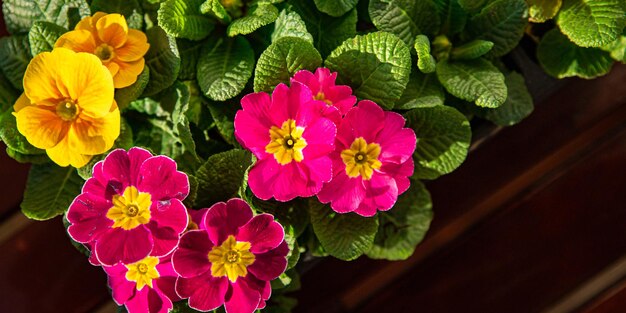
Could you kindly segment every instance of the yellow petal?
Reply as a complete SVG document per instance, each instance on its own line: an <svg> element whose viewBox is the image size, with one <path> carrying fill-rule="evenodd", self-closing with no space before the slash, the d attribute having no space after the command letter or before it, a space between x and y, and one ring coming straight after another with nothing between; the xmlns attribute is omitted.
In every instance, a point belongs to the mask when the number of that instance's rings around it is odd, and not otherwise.
<svg viewBox="0 0 626 313"><path fill-rule="evenodd" d="M51 99L59 99L63 98L61 93L56 84L57 76L57 69L59 58L59 54L67 54L64 52L57 53L47 52L43 52L34 57L30 62L25 72L23 81L25 93L32 103L36 103ZM64 49L60 49L68 52L71 53L71 51Z"/></svg>
<svg viewBox="0 0 626 313"><path fill-rule="evenodd" d="M45 150L50 159L59 165L64 167L70 165L77 168L83 167L85 165L91 160L92 156L80 154L73 150L69 143L67 135L55 147Z"/></svg>
<svg viewBox="0 0 626 313"><path fill-rule="evenodd" d="M120 68L119 72L113 77L114 83L115 88L123 88L131 85L137 80L137 76L142 72L146 61L142 58L137 61L131 63L119 62L118 64Z"/></svg>
<svg viewBox="0 0 626 313"><path fill-rule="evenodd" d="M127 40L128 28L125 18L119 14L109 14L104 16L97 21L96 26L98 34L99 39L103 42L107 44L116 48L119 48L123 46Z"/></svg>
<svg viewBox="0 0 626 313"><path fill-rule="evenodd" d="M55 48L63 47L71 50L77 52L82 52L93 53L96 47L96 44L92 33L86 30L74 30L76 31L71 31L64 34L58 39L55 44Z"/></svg>
<svg viewBox="0 0 626 313"><path fill-rule="evenodd" d="M143 57L147 53L149 46L146 35L142 32L134 29L129 29L126 43L121 47L115 50L117 60L125 62L131 62L136 61Z"/></svg>
<svg viewBox="0 0 626 313"><path fill-rule="evenodd" d="M22 109L31 105L30 100L26 97L25 93L22 93L18 99L16 101L13 107L15 112L19 112Z"/></svg>
<svg viewBox="0 0 626 313"><path fill-rule="evenodd" d="M58 117L55 111L39 106L31 106L22 107L19 112L14 113L16 117L18 131L24 135L28 141L34 146L41 149L47 149L56 146L66 135L70 127L70 123L64 121Z"/></svg>
<svg viewBox="0 0 626 313"><path fill-rule="evenodd" d="M96 12L92 17L88 17L84 18L75 26L75 30L83 29L86 30L96 33L96 24L99 19L107 15L107 13L101 12Z"/></svg>
<svg viewBox="0 0 626 313"><path fill-rule="evenodd" d="M100 154L105 152L113 146L115 140L119 137L120 131L120 113L116 103L113 103L110 113L100 118L92 118L83 114L76 121L74 129L77 136L78 137L72 138L78 140L74 143L79 152L85 154Z"/></svg>
<svg viewBox="0 0 626 313"><path fill-rule="evenodd" d="M109 62L106 64L105 65L111 74L112 77L114 77L118 72L120 68L118 64L114 62Z"/></svg>

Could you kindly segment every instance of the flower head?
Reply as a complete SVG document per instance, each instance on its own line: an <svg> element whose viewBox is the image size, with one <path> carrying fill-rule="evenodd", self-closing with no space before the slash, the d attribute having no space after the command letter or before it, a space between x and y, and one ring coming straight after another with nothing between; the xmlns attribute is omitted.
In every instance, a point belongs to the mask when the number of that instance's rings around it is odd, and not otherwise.
<svg viewBox="0 0 626 313"><path fill-rule="evenodd" d="M103 268L108 276L109 287L111 288L114 301L119 305L125 305L129 313L167 313L173 306L173 301L181 300L175 292L175 283L178 276L172 267L171 254L160 258L149 256L134 263L128 264L119 264L112 266L104 266Z"/></svg>
<svg viewBox="0 0 626 313"><path fill-rule="evenodd" d="M269 299L271 292L270 281L276 278L286 269L287 263L286 256L289 251L284 238L284 229L268 214L261 214L254 217L250 206L241 199L231 199L227 203L221 202L214 205L206 211L199 229L186 232L181 238L179 247L175 251L172 258L174 269L180 276L176 283L176 290L181 298L189 298L189 307L203 311L213 310L224 304L227 312L250 313L265 306L265 300Z"/></svg>
<svg viewBox="0 0 626 313"><path fill-rule="evenodd" d="M323 103L314 100L310 90L304 85L294 81L291 87L281 84L276 87L271 97L263 92L247 95L241 101L243 109L238 111L234 121L235 135L241 144L255 155L258 160L249 173L249 184L252 191L257 197L266 200L273 197L280 201L288 201L298 196L305 197L315 195L321 188L323 183L331 179L331 161L328 155L334 150L333 144L336 131L335 123L321 115Z"/></svg>
<svg viewBox="0 0 626 313"><path fill-rule="evenodd" d="M132 148L127 152L121 149L114 150L105 159L94 166L93 175L85 184L81 193L72 203L67 213L67 218L70 223L68 230L71 237L77 242L88 244L96 258L90 258L92 263L96 261L104 265L114 265L120 262L124 264L134 263L148 256L161 257L171 252L178 244L179 235L188 227L188 216L182 201L189 192L189 184L187 176L177 170L176 162L166 156L153 156L146 150L139 148Z"/></svg>
<svg viewBox="0 0 626 313"><path fill-rule="evenodd" d="M76 25L75 29L64 34L55 42L55 47L63 47L78 52L86 52L96 55L109 70L113 78L115 88L121 88L131 85L137 80L137 76L142 72L145 64L144 56L149 48L146 35L141 31L128 28L125 18L119 14L108 14L101 12L97 12L93 16L84 18Z"/></svg>
<svg viewBox="0 0 626 313"><path fill-rule="evenodd" d="M333 179L325 185L317 196L322 203L330 203L332 209L339 213L354 212L363 216L373 216L379 210L385 211L391 208L396 202L398 195L406 191L410 184L408 177L413 174L414 166L412 155L416 147L416 135L412 129L404 128L405 120L400 114L383 111L378 105L371 101L364 100L348 112L340 125L336 141L336 151L332 154L333 160Z"/></svg>
<svg viewBox="0 0 626 313"><path fill-rule="evenodd" d="M45 149L50 158L56 163L62 166L82 167L95 155L103 153L111 148L120 131L120 112L113 98L114 90L111 75L95 56L84 53L76 53L67 49L56 49L51 52L45 52L35 56L29 64L24 75L24 92L15 103L14 108L18 129L34 147Z"/></svg>
<svg viewBox="0 0 626 313"><path fill-rule="evenodd" d="M335 83L337 76L336 72L331 73L329 69L325 68L317 68L314 74L306 70L301 70L297 72L291 80L292 82L296 81L308 86L312 93L314 99L325 103L327 105L323 109L323 116L328 118L337 124L341 122L341 117L347 113L352 108L356 102L356 97L352 94L352 90L349 86L343 85L336 85Z"/></svg>

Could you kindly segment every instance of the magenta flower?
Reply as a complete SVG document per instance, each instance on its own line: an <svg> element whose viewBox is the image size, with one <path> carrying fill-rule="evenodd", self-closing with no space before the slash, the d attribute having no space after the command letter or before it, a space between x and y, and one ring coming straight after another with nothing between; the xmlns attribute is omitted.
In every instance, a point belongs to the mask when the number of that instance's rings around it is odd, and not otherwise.
<svg viewBox="0 0 626 313"><path fill-rule="evenodd" d="M231 199L227 203L221 202L209 208L197 230L188 231L181 237L179 246L175 251L172 258L174 269L180 276L176 283L176 292L183 298L189 298L189 306L197 310L206 311L215 309L224 304L227 313L250 313L265 307L265 301L271 296L271 287L269 281L275 279L286 269L287 263L286 256L289 250L284 239L284 229L270 214L261 214L254 217L250 206L242 199Z"/></svg>
<svg viewBox="0 0 626 313"><path fill-rule="evenodd" d="M291 88L281 83L276 87L271 97L263 92L246 95L241 101L243 110L238 110L234 121L235 135L239 142L256 156L258 160L249 173L248 182L253 193L259 198L265 200L273 197L279 201L288 201L298 196L307 197L317 194L324 183L330 181L332 174L329 155L334 149L334 138L336 134L336 126L332 121L321 116L324 104L320 101L315 101L308 87L297 82L293 82Z"/></svg>
<svg viewBox="0 0 626 313"><path fill-rule="evenodd" d="M341 117L345 115L356 103L356 98L352 93L352 89L348 86L335 84L337 73L335 72L331 73L329 69L325 68L317 68L314 74L306 70L301 70L297 72L291 80L291 82L297 81L309 87L315 100L323 101L327 105L323 109L322 115L330 119L338 125L341 121Z"/></svg>
<svg viewBox="0 0 626 313"><path fill-rule="evenodd" d="M188 220L187 213L181 201L189 194L189 185L187 175L178 171L175 161L165 156L152 156L146 149L132 148L127 152L121 149L114 150L105 159L94 166L93 175L84 185L81 193L72 203L67 213L67 218L70 223L68 231L73 240L90 246L95 257L89 261L111 266L121 262L125 264L135 263L149 255L159 257L169 254L178 244L179 235L186 229Z"/></svg>
<svg viewBox="0 0 626 313"><path fill-rule="evenodd" d="M172 267L171 254L160 258L149 256L135 263L126 265L122 264L103 268L108 275L108 282L111 289L114 301L119 305L125 305L129 313L167 313L173 306L173 301L179 301L180 297L175 293L175 283L178 276Z"/></svg>
<svg viewBox="0 0 626 313"><path fill-rule="evenodd" d="M404 128L405 120L401 115L393 112L384 111L372 101L364 100L348 112L339 127L336 143L336 150L332 153L334 175L332 180L326 184L317 196L322 203L330 203L332 209L339 213L354 212L363 216L374 216L378 210L384 211L390 209L396 202L398 195L406 191L410 184L408 177L413 174L414 166L412 155L416 147L416 135L412 129Z"/></svg>

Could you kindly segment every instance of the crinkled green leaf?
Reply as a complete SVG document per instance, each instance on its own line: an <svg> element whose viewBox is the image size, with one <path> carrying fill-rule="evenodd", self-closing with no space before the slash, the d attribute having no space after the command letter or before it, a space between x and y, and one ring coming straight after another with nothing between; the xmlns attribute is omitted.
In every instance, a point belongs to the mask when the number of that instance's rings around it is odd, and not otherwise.
<svg viewBox="0 0 626 313"><path fill-rule="evenodd" d="M561 30L568 38L579 46L586 47L599 47L614 41L621 35L626 23L626 3L622 0L564 0L556 19L557 24Z"/></svg>
<svg viewBox="0 0 626 313"><path fill-rule="evenodd" d="M0 114L11 108L12 112L12 107L20 94L18 92L7 79L1 71L0 74Z"/></svg>
<svg viewBox="0 0 626 313"><path fill-rule="evenodd" d="M209 14L213 16L217 19L224 24L229 24L232 20L230 16L227 11L221 3L220 0L206 0L200 7L200 12L203 14Z"/></svg>
<svg viewBox="0 0 626 313"><path fill-rule="evenodd" d="M50 160L46 153L42 154L23 154L12 149L8 147L5 149L8 156L20 163L39 164L48 163L51 161Z"/></svg>
<svg viewBox="0 0 626 313"><path fill-rule="evenodd" d="M142 94L148 83L150 78L150 71L149 67L145 66L143 70L137 78L136 82L129 86L120 89L116 89L114 98L117 103L118 107L122 110L126 108L130 103L138 98Z"/></svg>
<svg viewBox="0 0 626 313"><path fill-rule="evenodd" d="M384 32L376 32L358 36L344 42L341 46L334 50L326 60L325 65L333 71L338 72L337 82L343 84L351 86L354 93L358 98L371 100L387 109L393 108L394 102L400 98L404 91L409 80L411 64L411 58L409 49L397 36Z"/></svg>
<svg viewBox="0 0 626 313"><path fill-rule="evenodd" d="M195 206L199 208L209 207L219 201L226 201L236 195L244 179L244 175L251 164L252 157L249 151L242 150L231 150L210 156L207 160L197 171L195 176L198 181L198 191Z"/></svg>
<svg viewBox="0 0 626 313"><path fill-rule="evenodd" d="M274 87L280 83L288 83L290 78L298 71L303 69L314 70L321 65L322 59L320 55L310 42L300 38L292 37L286 37L280 39L273 43L263 52L259 58L255 69L254 78L254 89L256 92L263 91L272 91Z"/></svg>
<svg viewBox="0 0 626 313"><path fill-rule="evenodd" d="M146 33L150 47L145 57L146 64L150 69L150 79L144 91L143 96L151 96L171 86L177 78L180 68L181 61L176 42L174 37L166 34L164 30L156 26L147 30Z"/></svg>
<svg viewBox="0 0 626 313"><path fill-rule="evenodd" d="M241 92L252 75L255 59L253 50L246 38L242 36L234 38L213 38L205 43L201 51L197 66L197 70L198 84L205 95L212 100L223 101L232 98Z"/></svg>
<svg viewBox="0 0 626 313"><path fill-rule="evenodd" d="M483 107L496 108L503 104L507 96L507 89L504 80L504 76L493 64L482 58L477 59L460 61L442 61L437 64L437 76L439 80L449 93L461 99L476 103L476 105Z"/></svg>
<svg viewBox="0 0 626 313"><path fill-rule="evenodd" d="M25 35L19 35L17 36L13 36L0 38L0 68L5 76L13 86L15 88L19 90L23 90L22 82L24 74L31 58L30 49L27 36Z"/></svg>
<svg viewBox="0 0 626 313"><path fill-rule="evenodd" d="M418 35L415 40L414 48L417 53L417 65L420 71L424 73L431 73L435 71L436 67L436 61L434 57L430 53L430 42L427 36L423 35Z"/></svg>
<svg viewBox="0 0 626 313"><path fill-rule="evenodd" d="M527 0L529 7L529 21L537 23L542 23L546 21L555 17L559 10L562 4L562 0Z"/></svg>
<svg viewBox="0 0 626 313"><path fill-rule="evenodd" d="M9 109L0 115L0 139L5 143L7 147L18 153L26 155L36 155L45 153L45 151L37 148L30 144L26 138L18 131L15 117L13 114L13 109Z"/></svg>
<svg viewBox="0 0 626 313"><path fill-rule="evenodd" d="M557 29L554 29L545 34L538 46L537 51L537 57L541 65L547 73L555 77L560 78L576 76L589 79L604 75L608 73L612 67L613 61L609 53L598 48L590 48L580 47L573 43Z"/></svg>
<svg viewBox="0 0 626 313"><path fill-rule="evenodd" d="M439 14L437 14L437 7L432 0L370 0L369 5L369 14L374 24L380 30L392 33L396 35L408 45L412 46L417 35L435 35L439 30L441 23Z"/></svg>
<svg viewBox="0 0 626 313"><path fill-rule="evenodd" d="M197 66L198 60L200 57L200 51L207 41L195 41L184 39L177 39L177 45L181 60L181 64L178 79L182 81L191 80L196 80Z"/></svg>
<svg viewBox="0 0 626 313"><path fill-rule="evenodd" d="M39 21L46 21L67 28L71 26L68 19L68 12L73 9L79 13L80 17L88 17L91 13L88 5L85 0L4 0L2 4L3 14L8 31L13 34L20 33L25 33L29 31L34 22Z"/></svg>
<svg viewBox="0 0 626 313"><path fill-rule="evenodd" d="M458 0L459 4L464 10L472 15L476 14L477 13L487 5L492 2L489 0Z"/></svg>
<svg viewBox="0 0 626 313"><path fill-rule="evenodd" d="M619 36L621 37L617 40L605 46L601 47L602 50L610 52L611 57L615 60L624 63L626 63L626 36Z"/></svg>
<svg viewBox="0 0 626 313"><path fill-rule="evenodd" d="M403 194L398 197L398 200L392 209L388 211L379 213L379 227L373 245L366 253L368 257L375 259L400 260L404 260L410 257L413 253L417 244L421 242L429 228L433 217L432 206L430 195L423 184L419 181L413 180L409 189Z"/></svg>
<svg viewBox="0 0 626 313"><path fill-rule="evenodd" d="M201 0L167 0L161 4L158 13L158 23L168 34L176 37L194 40L199 40L209 35L214 26L213 22L208 17L200 14L200 5L205 1Z"/></svg>
<svg viewBox="0 0 626 313"><path fill-rule="evenodd" d="M237 110L240 106L235 106L229 103L209 103L208 107L215 124L220 134L224 140L228 143L232 145L237 145L234 133L234 118Z"/></svg>
<svg viewBox="0 0 626 313"><path fill-rule="evenodd" d="M80 193L83 181L78 175L74 167L60 167L52 163L45 163L47 164L33 165L29 173L23 200L21 204L22 211L27 217L37 220L46 220L62 214L67 210L74 199Z"/></svg>
<svg viewBox="0 0 626 313"><path fill-rule="evenodd" d="M252 5L248 10L246 16L237 19L231 22L227 29L227 34L231 37L242 34L244 35L249 34L260 28L273 22L278 18L278 10L274 5L268 4L260 4L258 5Z"/></svg>
<svg viewBox="0 0 626 313"><path fill-rule="evenodd" d="M443 105L441 106L422 107L411 110L405 114L407 121L406 125L415 131L417 138L417 143L414 155L415 167L415 171L414 178L425 179L434 179L442 175L450 173L463 163L467 155L471 139L471 130L470 125L465 116L455 109L448 106Z"/></svg>
<svg viewBox="0 0 626 313"><path fill-rule="evenodd" d="M134 18L135 15L143 16L143 9L139 0L92 0L90 7L92 12L96 12L117 13L121 14L125 16L130 28L130 23L129 19Z"/></svg>
<svg viewBox="0 0 626 313"><path fill-rule="evenodd" d="M487 53L492 49L494 45L492 42L483 40L474 40L458 47L453 48L450 55L453 60L466 60L479 58Z"/></svg>
<svg viewBox="0 0 626 313"><path fill-rule="evenodd" d="M512 50L518 44L522 37L526 26L528 22L528 6L524 0L497 0L484 7L478 15L474 16L468 21L464 37L470 39L480 39L493 42L494 46L488 55L498 57L506 54Z"/></svg>
<svg viewBox="0 0 626 313"><path fill-rule="evenodd" d="M338 17L344 14L354 8L359 0L313 0L318 10L331 16Z"/></svg>
<svg viewBox="0 0 626 313"><path fill-rule="evenodd" d="M286 8L280 12L279 16L275 22L274 30L271 36L272 43L283 37L296 37L304 39L312 44L314 43L312 35L308 32L306 26L304 22L299 15L295 11Z"/></svg>
<svg viewBox="0 0 626 313"><path fill-rule="evenodd" d="M294 9L300 16L305 23L308 32L312 35L316 49L325 57L346 40L356 35L357 13L355 9L352 10L340 17L332 17L319 11L312 0L298 0L291 3Z"/></svg>
<svg viewBox="0 0 626 313"><path fill-rule="evenodd" d="M327 205L321 204L314 198L310 198L309 203L309 211L311 219L311 223L316 236L326 252L335 257L345 261L354 260L370 249L378 229L378 219L374 217L365 217L352 213L339 214L334 211Z"/></svg>
<svg viewBox="0 0 626 313"><path fill-rule="evenodd" d="M418 71L412 71L407 87L401 97L396 103L394 109L406 110L419 107L430 106L443 105L445 97L443 89L438 80L435 74L424 74Z"/></svg>
<svg viewBox="0 0 626 313"><path fill-rule="evenodd" d="M34 56L42 52L51 51L54 47L54 45L59 37L67 31L67 29L52 23L43 21L36 21L33 25L29 32L28 37L29 44L31 53Z"/></svg>
<svg viewBox="0 0 626 313"><path fill-rule="evenodd" d="M440 33L446 35L453 35L458 33L462 31L467 21L467 14L460 5L458 0L433 0L440 18L441 24Z"/></svg>
<svg viewBox="0 0 626 313"><path fill-rule="evenodd" d="M484 117L497 125L506 126L517 124L529 115L534 110L533 100L526 86L523 76L515 72L513 72L505 76L505 81L507 85L508 96L504 104L498 108L494 109L483 109L486 111Z"/></svg>

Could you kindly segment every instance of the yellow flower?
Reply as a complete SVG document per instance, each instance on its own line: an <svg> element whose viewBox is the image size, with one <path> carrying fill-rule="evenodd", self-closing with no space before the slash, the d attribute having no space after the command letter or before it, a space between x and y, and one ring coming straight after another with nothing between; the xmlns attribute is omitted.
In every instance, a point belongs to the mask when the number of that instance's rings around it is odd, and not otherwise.
<svg viewBox="0 0 626 313"><path fill-rule="evenodd" d="M120 131L120 113L114 98L113 80L109 72L94 55L74 52L63 48L58 48L50 52L44 52L34 57L29 64L24 75L24 92L15 103L14 108L18 129L33 146L46 150L49 157L56 163L62 166L82 167L95 155L103 153L111 148Z"/></svg>
<svg viewBox="0 0 626 313"><path fill-rule="evenodd" d="M144 56L149 48L146 35L141 31L128 28L125 18L119 14L109 14L98 12L91 17L84 18L76 25L75 30L67 32L57 40L54 47L62 47L70 49L76 52L86 52L96 55L109 70L113 78L115 88L121 88L129 86L137 80L137 76L142 72L145 64Z"/></svg>

